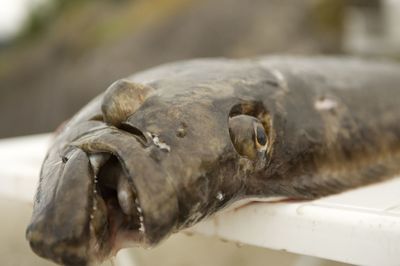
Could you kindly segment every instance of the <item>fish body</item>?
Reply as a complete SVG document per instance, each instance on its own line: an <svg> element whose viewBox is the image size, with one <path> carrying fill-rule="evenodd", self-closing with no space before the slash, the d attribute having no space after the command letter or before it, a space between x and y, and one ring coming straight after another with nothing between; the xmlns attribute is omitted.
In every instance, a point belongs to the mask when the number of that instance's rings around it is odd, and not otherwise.
<svg viewBox="0 0 400 266"><path fill-rule="evenodd" d="M32 248L38 255L66 265L84 265L107 258L126 245L153 246L171 234L194 224L221 209L243 199L277 197L304 200L309 200L394 177L400 172L400 65L392 62L376 62L357 59L318 57L261 57L250 59L199 59L168 64L138 73L114 83L103 93L90 102L60 130L43 164L31 222L26 234Z"/></svg>

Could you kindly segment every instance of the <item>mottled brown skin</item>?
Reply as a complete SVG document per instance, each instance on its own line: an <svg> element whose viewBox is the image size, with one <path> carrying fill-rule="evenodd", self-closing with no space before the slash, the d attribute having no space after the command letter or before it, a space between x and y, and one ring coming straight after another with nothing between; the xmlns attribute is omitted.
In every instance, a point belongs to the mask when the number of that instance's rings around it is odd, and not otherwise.
<svg viewBox="0 0 400 266"><path fill-rule="evenodd" d="M65 126L49 151L43 165L31 223L27 230L27 237L35 253L61 264L84 265L106 258L117 251L127 239L138 245L155 245L170 234L193 224L235 201L248 197L262 197L281 196L294 199L312 199L393 177L400 172L400 65L387 62L372 62L353 59L276 57L267 57L247 60L208 59L179 62L158 67L135 75L115 83L103 94L92 101Z"/></svg>

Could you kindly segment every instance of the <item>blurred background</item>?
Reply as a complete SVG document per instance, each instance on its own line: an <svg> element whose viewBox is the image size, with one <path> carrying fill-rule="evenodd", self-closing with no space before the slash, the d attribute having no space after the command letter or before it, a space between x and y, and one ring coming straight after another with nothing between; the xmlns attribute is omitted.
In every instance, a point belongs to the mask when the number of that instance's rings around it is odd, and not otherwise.
<svg viewBox="0 0 400 266"><path fill-rule="evenodd" d="M53 131L57 126L70 117L92 98L104 90L114 81L136 72L162 63L196 57L228 57L237 58L276 53L295 54L345 54L370 57L400 59L400 0L131 0L1 0L0 13L0 138ZM154 250L135 250L135 257L143 265L343 265L328 261L316 261L281 251L274 251L253 247L240 247L235 244L199 236L176 235ZM0 198L0 209L4 218L0 225L0 261L2 265L50 265L32 254L24 238L24 229L30 217L31 206L8 199Z"/></svg>
<svg viewBox="0 0 400 266"><path fill-rule="evenodd" d="M197 57L213 57L220 56L236 58L275 53L306 54L347 54L399 58L400 52L400 5L399 0L208 0L15 0L2 0L0 10L0 138L52 131L93 97L103 91L114 81L138 71L166 62Z"/></svg>

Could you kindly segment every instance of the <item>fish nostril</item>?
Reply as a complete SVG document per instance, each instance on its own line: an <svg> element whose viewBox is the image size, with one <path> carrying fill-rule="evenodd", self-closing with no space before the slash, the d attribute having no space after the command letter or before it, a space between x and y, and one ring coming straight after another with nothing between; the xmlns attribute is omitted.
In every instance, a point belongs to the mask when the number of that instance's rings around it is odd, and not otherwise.
<svg viewBox="0 0 400 266"><path fill-rule="evenodd" d="M121 123L121 124L118 128L131 134L138 138L142 143L143 145L147 145L149 144L149 140L143 133L143 132L136 127L133 126L127 123Z"/></svg>
<svg viewBox="0 0 400 266"><path fill-rule="evenodd" d="M137 111L149 95L154 89L148 86L142 84L134 83L128 80L118 80L111 85L106 91L103 97L101 108L104 117L104 121L117 127L131 115Z"/></svg>
<svg viewBox="0 0 400 266"><path fill-rule="evenodd" d="M89 118L90 121L97 121L104 122L104 118L103 114L97 114Z"/></svg>

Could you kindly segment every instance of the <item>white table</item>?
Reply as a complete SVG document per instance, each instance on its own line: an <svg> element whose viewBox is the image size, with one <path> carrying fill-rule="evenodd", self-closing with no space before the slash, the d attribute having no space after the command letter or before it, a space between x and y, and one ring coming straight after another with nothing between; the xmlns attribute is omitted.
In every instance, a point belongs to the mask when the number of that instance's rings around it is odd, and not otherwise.
<svg viewBox="0 0 400 266"><path fill-rule="evenodd" d="M221 213L208 220L196 225L191 231L208 235L215 235L221 238L246 244L279 250L284 250L300 254L314 256L349 263L367 265L400 265L400 177L392 180L314 201L293 203L252 203L244 207ZM21 200L32 201L42 161L45 155L47 147L51 140L50 134L0 140L0 196L5 196Z"/></svg>

